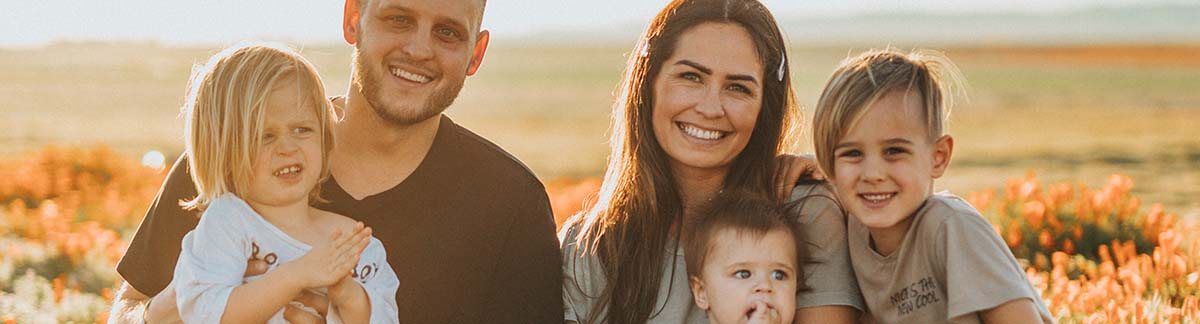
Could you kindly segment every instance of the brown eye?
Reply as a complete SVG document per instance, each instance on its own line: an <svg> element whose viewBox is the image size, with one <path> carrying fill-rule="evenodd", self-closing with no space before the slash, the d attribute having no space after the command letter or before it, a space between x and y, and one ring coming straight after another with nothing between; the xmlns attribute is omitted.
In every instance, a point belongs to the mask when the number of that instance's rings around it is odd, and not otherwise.
<svg viewBox="0 0 1200 324"><path fill-rule="evenodd" d="M701 79L699 75L693 72L684 72L679 75L680 78L690 81L695 82L701 82Z"/></svg>
<svg viewBox="0 0 1200 324"><path fill-rule="evenodd" d="M733 91L740 92L746 94L751 94L751 90L747 87L740 84L732 84L726 88Z"/></svg>

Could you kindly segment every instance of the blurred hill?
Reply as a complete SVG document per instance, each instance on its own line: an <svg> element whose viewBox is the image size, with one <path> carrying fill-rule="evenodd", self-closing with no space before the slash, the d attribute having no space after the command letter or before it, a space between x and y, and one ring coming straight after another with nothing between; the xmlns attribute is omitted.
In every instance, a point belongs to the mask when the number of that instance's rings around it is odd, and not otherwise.
<svg viewBox="0 0 1200 324"><path fill-rule="evenodd" d="M945 45L968 46L1143 44L1200 44L1200 3L1094 7L1050 12L936 13L909 11L885 11L839 16L804 16L780 17L780 23L789 41L807 46L836 45ZM628 43L639 35L647 22L626 22L612 27L581 30L564 30L531 34L524 41L556 43Z"/></svg>

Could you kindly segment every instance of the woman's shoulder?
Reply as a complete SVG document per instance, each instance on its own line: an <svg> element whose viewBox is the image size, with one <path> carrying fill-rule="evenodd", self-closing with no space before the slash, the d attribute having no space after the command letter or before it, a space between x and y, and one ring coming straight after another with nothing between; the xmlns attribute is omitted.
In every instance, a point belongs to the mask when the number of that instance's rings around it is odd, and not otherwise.
<svg viewBox="0 0 1200 324"><path fill-rule="evenodd" d="M841 215L841 208L831 186L825 182L803 183L795 187L785 204L786 208L799 216L798 220L802 223L811 223L819 218L833 218Z"/></svg>

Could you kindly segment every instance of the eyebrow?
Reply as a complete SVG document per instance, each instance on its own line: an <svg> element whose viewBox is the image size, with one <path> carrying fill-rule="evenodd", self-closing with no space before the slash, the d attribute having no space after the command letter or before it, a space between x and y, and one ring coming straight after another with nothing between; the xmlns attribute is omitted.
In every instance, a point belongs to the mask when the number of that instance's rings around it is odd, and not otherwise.
<svg viewBox="0 0 1200 324"><path fill-rule="evenodd" d="M785 263L776 262L772 262L768 265L772 268L781 268L785 269L789 271L795 271L795 268ZM727 266L727 268L750 268L755 262L738 262Z"/></svg>
<svg viewBox="0 0 1200 324"><path fill-rule="evenodd" d="M469 33L471 28L467 28L467 24L453 17L435 16L434 19L435 24L446 24L455 29L461 30L465 33ZM413 10L401 4L388 4L378 9L381 12L397 12L405 14L411 14Z"/></svg>
<svg viewBox="0 0 1200 324"><path fill-rule="evenodd" d="M882 141L886 145L894 145L901 144L912 145L913 143L912 141L902 138L893 138ZM833 149L835 151L842 148L850 146L855 146L860 144L857 142L843 142L845 143L840 143L836 145Z"/></svg>
<svg viewBox="0 0 1200 324"><path fill-rule="evenodd" d="M694 68L707 75L712 75L713 73L712 69L693 61L685 59L683 59L676 62L677 65L685 65ZM727 79L732 80L745 81L753 83L758 85L758 82L756 78L750 75L740 74L731 74L726 77Z"/></svg>

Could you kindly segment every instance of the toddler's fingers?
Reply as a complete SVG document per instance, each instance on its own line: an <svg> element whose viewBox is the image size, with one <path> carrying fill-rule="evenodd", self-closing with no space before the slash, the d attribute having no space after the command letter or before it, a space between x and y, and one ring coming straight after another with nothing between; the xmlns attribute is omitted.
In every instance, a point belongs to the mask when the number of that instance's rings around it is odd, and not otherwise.
<svg viewBox="0 0 1200 324"><path fill-rule="evenodd" d="M343 233L340 229L336 229L331 233L330 238L330 240L328 240L332 243L329 245L336 247L341 241L345 240L348 236Z"/></svg>
<svg viewBox="0 0 1200 324"><path fill-rule="evenodd" d="M752 313L750 317L752 319L760 320L764 320L768 318L769 312L769 308L764 301L759 300L755 302L755 309Z"/></svg>
<svg viewBox="0 0 1200 324"><path fill-rule="evenodd" d="M336 246L340 249L345 248L342 246L354 243L363 236L364 229L364 225L360 222L356 222L354 228L345 236L343 241L339 241Z"/></svg>
<svg viewBox="0 0 1200 324"><path fill-rule="evenodd" d="M244 273L244 277L263 274L269 270L269 266L266 261L258 259L252 259L247 261L247 265L246 269Z"/></svg>

